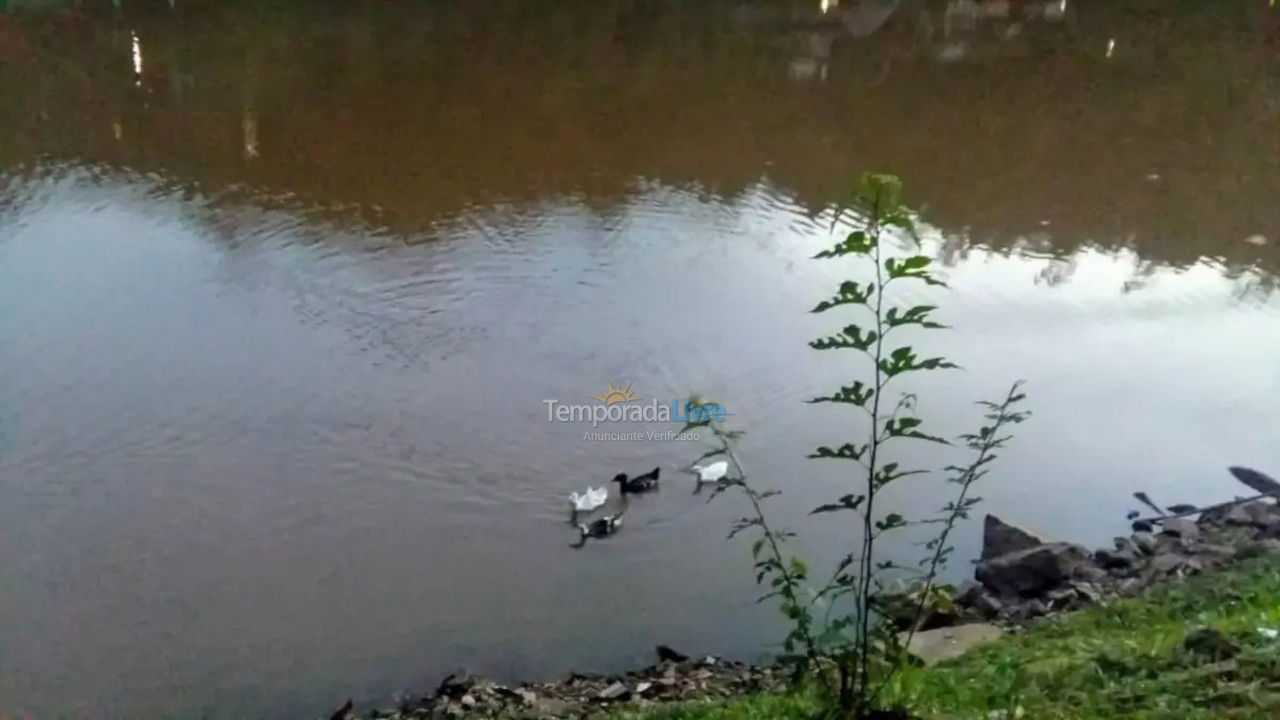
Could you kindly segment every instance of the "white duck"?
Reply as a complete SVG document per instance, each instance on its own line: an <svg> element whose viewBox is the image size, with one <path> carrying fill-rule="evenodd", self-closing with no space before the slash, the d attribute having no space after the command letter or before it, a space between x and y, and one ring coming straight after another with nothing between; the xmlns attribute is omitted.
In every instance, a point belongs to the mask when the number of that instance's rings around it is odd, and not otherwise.
<svg viewBox="0 0 1280 720"><path fill-rule="evenodd" d="M701 466L693 466L687 471L695 475L699 484L706 483L717 483L726 477L729 465L727 461L718 461Z"/></svg>
<svg viewBox="0 0 1280 720"><path fill-rule="evenodd" d="M585 492L580 494L575 492L569 494L569 498L572 508L575 513L580 512L590 512L604 505L608 497L608 490L606 487L594 488L588 487Z"/></svg>

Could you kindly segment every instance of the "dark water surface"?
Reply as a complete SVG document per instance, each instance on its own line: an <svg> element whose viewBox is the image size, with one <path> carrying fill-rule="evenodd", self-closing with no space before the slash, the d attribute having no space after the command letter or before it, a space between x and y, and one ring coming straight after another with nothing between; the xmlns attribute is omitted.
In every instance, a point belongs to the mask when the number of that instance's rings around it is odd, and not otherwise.
<svg viewBox="0 0 1280 720"><path fill-rule="evenodd" d="M753 658L779 637L772 609L756 607L744 544L723 541L738 502L704 503L673 478L661 494L633 504L623 535L573 552L563 496L618 472L677 467L700 451L686 442L586 442L583 426L546 422L545 398L586 404L612 381L663 401L695 391L723 400L748 435L741 450L756 478L787 491L775 507L785 522L841 490L840 470L801 459L813 444L840 441L852 420L800 401L856 377L855 363L806 349L838 319L805 314L847 272L807 259L829 239L830 202L860 169L885 166L902 175L953 290L902 298L940 303L955 331L929 340L968 370L912 386L941 433L972 428L975 401L1025 377L1035 413L983 490L988 509L1055 536L1102 544L1119 531L1135 488L1172 503L1220 499L1236 491L1222 468L1239 463L1280 472L1280 74L1280 16L1264 0L1211 4L1138 2L849 4L822 14L819 2L198 2L31 8L11 0L0 34L0 714L318 716L347 696L383 702L399 689L425 690L456 665L513 679L644 664L656 642ZM916 515L942 504L936 484L900 487L892 503ZM806 546L821 559L849 535L829 522L806 533ZM920 452L903 460L933 465L952 458ZM972 555L977 528L967 527L959 554Z"/></svg>

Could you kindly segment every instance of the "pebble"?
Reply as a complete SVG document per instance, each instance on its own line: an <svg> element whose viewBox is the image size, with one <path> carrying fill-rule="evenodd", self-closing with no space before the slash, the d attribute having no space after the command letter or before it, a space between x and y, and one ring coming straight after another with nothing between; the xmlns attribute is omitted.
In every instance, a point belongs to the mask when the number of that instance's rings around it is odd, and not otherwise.
<svg viewBox="0 0 1280 720"><path fill-rule="evenodd" d="M631 694L626 685L621 682L614 682L614 683L599 691L597 695L598 699L604 701L611 701L621 699Z"/></svg>

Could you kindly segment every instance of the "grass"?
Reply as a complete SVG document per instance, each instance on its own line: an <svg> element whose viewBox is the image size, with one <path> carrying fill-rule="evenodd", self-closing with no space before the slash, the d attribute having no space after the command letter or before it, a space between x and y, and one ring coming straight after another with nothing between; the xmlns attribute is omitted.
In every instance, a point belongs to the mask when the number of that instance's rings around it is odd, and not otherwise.
<svg viewBox="0 0 1280 720"><path fill-rule="evenodd" d="M930 668L906 668L885 691L886 699L924 718L969 719L1086 720L1096 718L1130 718L1179 720L1280 717L1280 637L1270 638L1265 630L1280 629L1280 557L1247 560L1236 568L1153 589L1145 596L1096 607L1037 624L957 660ZM809 695L747 697L726 702L633 711L616 716L620 720L735 720L812 717L818 705Z"/></svg>

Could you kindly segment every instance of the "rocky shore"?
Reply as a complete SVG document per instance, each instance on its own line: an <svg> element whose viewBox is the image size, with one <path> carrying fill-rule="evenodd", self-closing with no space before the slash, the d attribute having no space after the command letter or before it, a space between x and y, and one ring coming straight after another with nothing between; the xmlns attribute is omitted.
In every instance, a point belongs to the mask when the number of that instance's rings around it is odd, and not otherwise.
<svg viewBox="0 0 1280 720"><path fill-rule="evenodd" d="M956 592L954 618L939 615L925 619L925 623L937 626L975 620L994 621L1011 626L1057 612L1138 593L1160 581L1219 569L1237 559L1280 550L1280 507L1272 500L1256 500L1205 511L1196 520L1185 516L1135 520L1128 535L1115 537L1112 547L1090 550L1072 543L1047 541L990 515L985 518L983 551L975 571L975 580L964 585Z"/></svg>
<svg viewBox="0 0 1280 720"><path fill-rule="evenodd" d="M573 673L562 681L508 686L464 673L451 674L430 695L403 699L395 707L358 714L362 717L392 720L437 720L463 718L541 719L550 718L589 718L623 705L638 708L664 703L723 699L746 694L781 690L785 676L775 668L750 666L712 656L690 658L668 647L658 646L658 663L639 671L618 675ZM349 702L332 715L331 720L343 720L356 716Z"/></svg>
<svg viewBox="0 0 1280 720"><path fill-rule="evenodd" d="M949 658L1040 618L1141 593L1151 585L1224 568L1235 560L1280 551L1280 507L1273 498L1254 498L1198 509L1176 505L1165 514L1141 520L1131 512L1129 534L1115 538L1112 547L1093 550L1068 542L1050 541L989 514L985 519L982 551L972 579L956 589L948 602L931 604L917 621L909 649L926 663ZM401 700L395 707L358 713L359 717L393 720L461 718L590 718L621 707L639 708L664 703L713 700L783 689L786 673L778 668L745 665L711 656L691 658L664 646L657 647L658 663L642 670L621 675L573 674L561 681L507 686L463 673L448 676L431 694ZM905 629L918 603L906 595L889 604L889 618ZM332 715L331 720L357 717L349 702ZM895 617L894 606L904 609L901 617ZM1280 497L1280 484L1271 490Z"/></svg>

